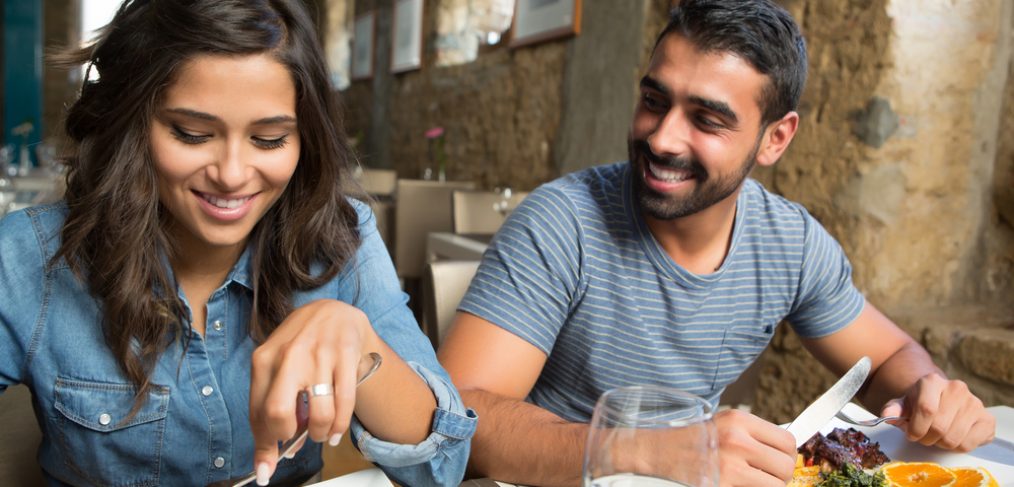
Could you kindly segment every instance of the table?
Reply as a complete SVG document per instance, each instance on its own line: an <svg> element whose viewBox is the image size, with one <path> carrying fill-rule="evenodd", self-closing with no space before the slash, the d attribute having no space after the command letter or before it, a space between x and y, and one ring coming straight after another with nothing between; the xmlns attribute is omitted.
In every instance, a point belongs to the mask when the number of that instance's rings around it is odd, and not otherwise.
<svg viewBox="0 0 1014 487"><path fill-rule="evenodd" d="M906 461L929 461L952 467L961 466L981 466L989 469L1002 487L1014 487L1014 408L1007 406L995 406L987 408L997 419L996 441L965 454L949 452L908 442L900 430L885 423L871 428L857 427L873 440L879 442L882 450L893 460ZM381 470L375 468L314 484L313 487L392 487L392 483L383 474ZM519 487L503 482L494 482L488 479L468 480L461 487ZM857 419L873 416L854 403L845 406L846 413ZM820 431L826 434L836 427L849 427L849 425L834 418Z"/></svg>
<svg viewBox="0 0 1014 487"><path fill-rule="evenodd" d="M458 234L446 232L433 232L428 234L426 248L426 262L432 262L436 260L481 260L483 254L493 236L486 234Z"/></svg>

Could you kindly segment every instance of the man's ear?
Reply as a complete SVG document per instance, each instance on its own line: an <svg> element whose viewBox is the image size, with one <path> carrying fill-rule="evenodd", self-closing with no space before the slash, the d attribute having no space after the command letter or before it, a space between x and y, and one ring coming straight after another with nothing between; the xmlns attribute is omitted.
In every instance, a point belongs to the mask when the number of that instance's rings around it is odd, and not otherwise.
<svg viewBox="0 0 1014 487"><path fill-rule="evenodd" d="M777 161L788 147L796 132L799 122L799 116L797 112L791 111L778 120L769 124L766 128L756 157L757 164L761 166L771 166Z"/></svg>

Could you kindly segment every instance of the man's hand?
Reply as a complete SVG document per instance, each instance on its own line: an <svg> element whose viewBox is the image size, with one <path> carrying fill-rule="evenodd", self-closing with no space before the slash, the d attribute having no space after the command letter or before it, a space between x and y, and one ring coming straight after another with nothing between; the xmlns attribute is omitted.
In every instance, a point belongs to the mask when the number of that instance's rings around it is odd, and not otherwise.
<svg viewBox="0 0 1014 487"><path fill-rule="evenodd" d="M720 479L722 487L746 486L755 487L783 487L792 479L796 456L795 441L792 435L785 430L754 415L737 410L727 410L715 414L714 421L717 427L719 442Z"/></svg>
<svg viewBox="0 0 1014 487"><path fill-rule="evenodd" d="M995 434L996 419L985 410L982 401L970 392L968 386L960 380L949 380L938 374L932 373L921 378L901 397L887 402L881 412L882 416L892 415L907 418L893 423L905 432L909 440L925 445L963 452L970 451L992 440Z"/></svg>

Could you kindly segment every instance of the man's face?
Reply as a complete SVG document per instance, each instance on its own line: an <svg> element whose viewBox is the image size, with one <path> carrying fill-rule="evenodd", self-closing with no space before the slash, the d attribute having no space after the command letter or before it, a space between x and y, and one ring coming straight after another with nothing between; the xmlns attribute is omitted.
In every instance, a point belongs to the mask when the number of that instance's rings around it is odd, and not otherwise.
<svg viewBox="0 0 1014 487"><path fill-rule="evenodd" d="M753 166L762 140L761 111L758 102L768 78L754 69L748 62L730 53L702 53L680 35L670 34L656 48L647 72L640 82L640 99L635 112L628 142L629 157L634 175L634 187L643 211L656 219L671 220L696 213L734 196Z"/></svg>

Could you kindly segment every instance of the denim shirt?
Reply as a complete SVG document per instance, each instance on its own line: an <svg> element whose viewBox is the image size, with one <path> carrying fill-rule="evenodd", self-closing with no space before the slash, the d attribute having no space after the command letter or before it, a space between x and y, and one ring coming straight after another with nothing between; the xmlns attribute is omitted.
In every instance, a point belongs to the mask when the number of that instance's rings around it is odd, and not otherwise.
<svg viewBox="0 0 1014 487"><path fill-rule="evenodd" d="M139 413L124 423L133 403L134 387L121 371L104 340L98 302L63 261L48 264L58 248L67 207L58 204L13 212L0 221L0 394L10 385L24 383L31 389L36 417L44 437L37 458L50 485L100 485L123 486L186 485L198 486L248 473L253 469L253 439L249 423L250 356L255 346L248 329L252 300L249 247L208 302L206 335L190 331L190 343L185 353L179 339L160 356L150 380L154 385ZM464 405L407 306L407 296L400 290L394 269L368 206L356 201L362 243L354 257L336 277L320 288L294 294L294 307L325 297L349 303L365 312L379 336L413 368L432 390L438 403L432 418L432 433L417 445L393 444L372 436L354 416L350 431L358 448L397 482L405 486L458 485L463 475L477 418ZM321 445L309 441L293 459L280 462L272 482L302 480L322 469Z"/></svg>

